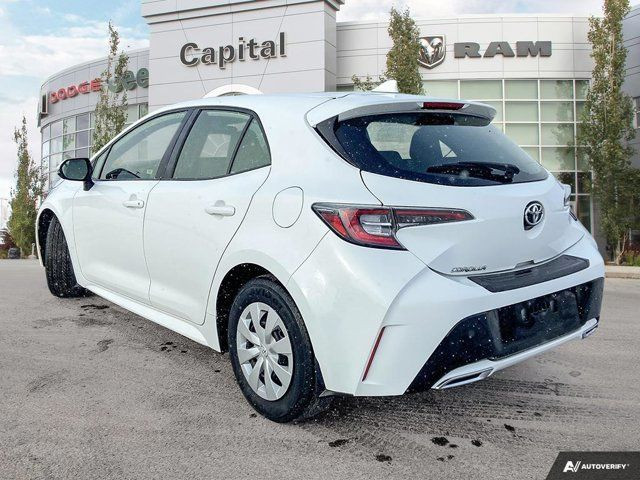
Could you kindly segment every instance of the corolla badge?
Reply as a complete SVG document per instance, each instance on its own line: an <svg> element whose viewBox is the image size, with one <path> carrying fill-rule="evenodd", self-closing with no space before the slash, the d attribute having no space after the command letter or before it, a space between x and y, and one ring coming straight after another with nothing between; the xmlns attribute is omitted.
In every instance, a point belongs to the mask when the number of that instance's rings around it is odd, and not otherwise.
<svg viewBox="0 0 640 480"><path fill-rule="evenodd" d="M470 266L456 267L451 270L451 273L471 273L484 271L488 270L486 265L481 265L483 266Z"/></svg>
<svg viewBox="0 0 640 480"><path fill-rule="evenodd" d="M421 47L419 57L419 64L426 68L431 69L437 66L443 62L445 58L446 52L445 35L437 35L433 36L420 37Z"/></svg>
<svg viewBox="0 0 640 480"><path fill-rule="evenodd" d="M526 207L524 213L524 226L525 230L529 230L541 223L544 218L544 208L542 204L538 201L534 201L529 203Z"/></svg>

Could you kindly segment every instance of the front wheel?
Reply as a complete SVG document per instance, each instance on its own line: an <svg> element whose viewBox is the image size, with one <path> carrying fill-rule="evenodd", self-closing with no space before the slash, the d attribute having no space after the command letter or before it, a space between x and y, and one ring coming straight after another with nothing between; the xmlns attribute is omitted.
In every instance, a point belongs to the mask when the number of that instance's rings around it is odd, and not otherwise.
<svg viewBox="0 0 640 480"><path fill-rule="evenodd" d="M245 397L257 412L269 419L281 423L310 418L321 412L329 406L331 398L319 397L321 387L311 343L300 313L289 295L283 287L269 277L260 277L247 283L236 296L229 315L228 341L231 360L236 379Z"/></svg>
<svg viewBox="0 0 640 480"><path fill-rule="evenodd" d="M90 296L90 292L78 285L74 272L65 236L60 223L56 217L53 217L48 227L46 241L44 262L48 287L51 293L56 296L61 298Z"/></svg>

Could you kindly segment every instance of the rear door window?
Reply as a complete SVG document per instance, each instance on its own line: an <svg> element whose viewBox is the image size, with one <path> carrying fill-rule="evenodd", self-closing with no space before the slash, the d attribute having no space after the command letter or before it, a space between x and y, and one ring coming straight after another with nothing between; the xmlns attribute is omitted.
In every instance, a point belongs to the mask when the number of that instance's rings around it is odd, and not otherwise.
<svg viewBox="0 0 640 480"><path fill-rule="evenodd" d="M383 114L353 118L340 122L336 118L329 121L334 123L329 130L326 125L320 125L319 130L325 139L350 162L362 170L383 175L417 181L458 186L478 186L537 181L546 179L548 174L545 169L528 155L485 118L456 113L436 112L409 112L405 113Z"/></svg>
<svg viewBox="0 0 640 480"><path fill-rule="evenodd" d="M240 140L251 118L248 114L215 110L205 110L200 113L189 134L179 155L173 178L180 180L197 180L218 178L227 175Z"/></svg>
<svg viewBox="0 0 640 480"><path fill-rule="evenodd" d="M270 165L271 161L269 150L266 139L258 122L253 119L243 138L239 147L230 172L232 174L241 173Z"/></svg>

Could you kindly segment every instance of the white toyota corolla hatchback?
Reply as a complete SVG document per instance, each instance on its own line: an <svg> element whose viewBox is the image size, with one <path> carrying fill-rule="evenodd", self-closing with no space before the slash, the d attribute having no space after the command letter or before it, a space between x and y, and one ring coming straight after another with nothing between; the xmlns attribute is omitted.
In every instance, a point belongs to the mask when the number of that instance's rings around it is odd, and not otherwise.
<svg viewBox="0 0 640 480"><path fill-rule="evenodd" d="M116 137L92 159L69 159L59 167L62 179L43 202L37 222L39 249L51 292L58 297L82 296L91 292L215 350L229 352L236 378L249 403L261 414L279 423L309 417L325 408L334 395L381 396L467 384L568 341L586 337L598 326L605 270L595 242L570 210L570 191L490 123L496 111L488 105L392 94L325 93L321 94L208 98L156 110Z"/></svg>

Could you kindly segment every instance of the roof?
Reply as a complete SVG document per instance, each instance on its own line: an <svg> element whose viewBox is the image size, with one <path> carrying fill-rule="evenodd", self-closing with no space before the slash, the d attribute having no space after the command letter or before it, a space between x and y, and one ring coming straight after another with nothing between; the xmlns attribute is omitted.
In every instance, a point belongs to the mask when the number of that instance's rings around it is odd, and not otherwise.
<svg viewBox="0 0 640 480"><path fill-rule="evenodd" d="M209 106L220 106L244 108L254 111L259 115L263 112L272 113L275 109L305 116L310 125L314 126L327 119L350 112L354 115L370 113L376 111L381 111L385 105L392 105L395 110L415 109L418 103L433 102L462 103L457 99L448 99L393 93L353 92L323 92L319 93L283 94L248 95L203 98L189 101L165 107L158 111L171 110L177 108L183 108ZM479 103L462 101L465 105L462 112L493 118L495 111L493 107Z"/></svg>

